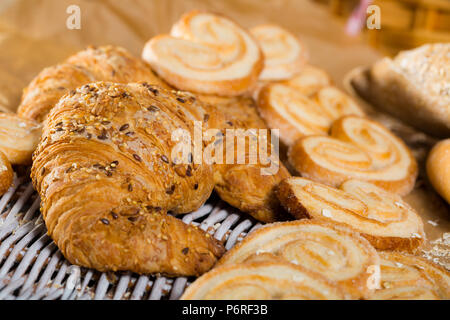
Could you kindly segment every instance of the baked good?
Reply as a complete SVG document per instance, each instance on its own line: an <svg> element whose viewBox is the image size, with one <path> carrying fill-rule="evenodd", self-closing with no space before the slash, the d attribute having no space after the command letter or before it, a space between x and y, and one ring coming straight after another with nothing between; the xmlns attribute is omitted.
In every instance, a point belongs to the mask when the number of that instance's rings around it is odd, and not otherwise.
<svg viewBox="0 0 450 320"><path fill-rule="evenodd" d="M273 129L280 129L280 140L285 144L289 146L293 144L300 138L307 135L327 135L333 121L345 115L354 115L363 116L364 112L360 108L352 99L335 87L328 86L320 88L313 94L309 96L304 94L294 86L287 83L271 83L262 88L259 92L257 101L258 111L269 127Z"/></svg>
<svg viewBox="0 0 450 320"><path fill-rule="evenodd" d="M264 54L264 68L260 75L259 80L268 81L289 79L301 72L306 63L307 59L306 49L299 39L288 31L279 26L271 24L263 24L250 29L250 32L258 42Z"/></svg>
<svg viewBox="0 0 450 320"><path fill-rule="evenodd" d="M415 49L401 52L394 58L385 58L377 62L368 70L351 79L351 84L359 95L378 108L425 132L438 137L446 138L450 136L450 73L448 69L450 62L450 43L435 43L424 45Z"/></svg>
<svg viewBox="0 0 450 320"><path fill-rule="evenodd" d="M0 195L2 195L8 190L11 185L13 181L14 175L11 165L8 159L3 152L0 151Z"/></svg>
<svg viewBox="0 0 450 320"><path fill-rule="evenodd" d="M402 195L406 195L413 189L418 172L417 163L411 152L404 142L380 124L366 118L351 116L346 116L334 122L331 128L330 137L324 136L308 136L297 141L288 151L289 163L303 176L310 179L336 187L348 179L357 179L370 182L388 191Z"/></svg>
<svg viewBox="0 0 450 320"><path fill-rule="evenodd" d="M319 273L329 280L338 283L346 292L349 297L355 299L366 297L371 293L367 284L370 274L367 270L372 266L379 266L378 254L368 241L352 230L343 226L315 219L270 224L256 230L235 246L220 259L217 266L241 263L256 258L262 261L268 257L289 262Z"/></svg>
<svg viewBox="0 0 450 320"><path fill-rule="evenodd" d="M187 163L176 160L180 153L174 152L177 142L171 139L172 132L181 128L193 135L195 117L184 105L196 104L190 108L203 108L199 101L187 100L184 94L169 91L146 84L117 84L100 82L82 86L59 101L46 120L41 141L34 157L31 175L35 187L41 197L41 211L49 233L64 255L71 263L104 271L128 270L139 273L162 273L170 275L199 275L211 268L224 249L222 245L202 230L186 224L166 212L181 213L190 212L200 207L210 195L213 188L213 171L211 165ZM192 147L193 141L186 146Z"/></svg>
<svg viewBox="0 0 450 320"><path fill-rule="evenodd" d="M371 297L371 299L378 300L392 300L396 299L401 300L450 300L450 273L446 270L421 257L414 256L395 252L380 252L381 259L380 268L380 288Z"/></svg>
<svg viewBox="0 0 450 320"><path fill-rule="evenodd" d="M220 15L194 10L183 15L173 26L170 34L158 35L147 42L143 50L142 56L162 78L177 89L200 93L227 96L236 96L248 92L256 83L264 63L263 55L257 43L247 31L231 20Z"/></svg>
<svg viewBox="0 0 450 320"><path fill-rule="evenodd" d="M428 156L426 164L426 169L428 178L433 186L440 195L450 204L450 139L446 139L438 143L433 147Z"/></svg>
<svg viewBox="0 0 450 320"><path fill-rule="evenodd" d="M200 96L201 100L209 103L207 121L208 125L212 128L217 128L222 131L222 135L218 135L215 143L219 150L223 150L223 161L214 164L214 174L215 190L223 200L242 211L248 213L258 220L265 222L272 222L284 219L286 215L274 193L275 186L290 175L278 157L277 150L272 147L270 132L263 121L258 115L252 99L243 97L229 98L223 98ZM227 143L227 133L231 129L243 131L233 131L238 137ZM266 148L260 148L256 150L249 147L256 146L260 147L266 145ZM240 149L239 145L244 146L246 150ZM247 134L248 140L243 140ZM264 132L259 131L261 128Z"/></svg>
<svg viewBox="0 0 450 320"><path fill-rule="evenodd" d="M349 180L345 182L337 189L301 177L292 177L281 182L277 190L277 195L284 207L295 217L299 219L306 218L322 219L347 225L365 237L376 249L385 250L414 251L421 246L425 239L422 220L419 216L400 196L390 193L367 182L355 180Z"/></svg>
<svg viewBox="0 0 450 320"><path fill-rule="evenodd" d="M156 77L148 66L142 61L134 57L127 51L121 47L109 46L103 46L99 47L90 47L71 56L64 62L60 64L46 68L39 73L24 90L21 103L18 109L18 115L41 122L61 97L80 86L93 82L100 81L109 81L119 83L124 83L141 81L145 81L151 84L156 84L161 86L165 86L162 80Z"/></svg>
<svg viewBox="0 0 450 320"><path fill-rule="evenodd" d="M38 144L41 133L41 125L35 121L21 117L13 113L0 113L0 150L6 157L11 164L16 165L27 165L31 164L32 154Z"/></svg>
<svg viewBox="0 0 450 320"><path fill-rule="evenodd" d="M281 261L276 262L272 261L254 262L221 266L213 269L198 279L187 288L181 299L186 300L286 300L337 300L344 299L344 295L339 286L328 281L317 273L311 272L299 266Z"/></svg>
<svg viewBox="0 0 450 320"><path fill-rule="evenodd" d="M288 80L283 81L282 83L291 87L295 88L298 92L302 93L307 96L310 96L315 93L320 89L324 87L332 85L332 81L329 75L323 70L315 66L307 64L298 75Z"/></svg>

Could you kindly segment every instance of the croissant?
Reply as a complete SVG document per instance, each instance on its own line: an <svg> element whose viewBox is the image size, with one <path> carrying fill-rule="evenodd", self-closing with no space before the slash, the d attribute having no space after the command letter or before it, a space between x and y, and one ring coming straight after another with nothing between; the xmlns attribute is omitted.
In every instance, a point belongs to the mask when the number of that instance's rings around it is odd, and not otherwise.
<svg viewBox="0 0 450 320"><path fill-rule="evenodd" d="M31 177L35 187L41 197L41 210L49 233L65 256L71 263L103 271L128 270L139 273L162 273L170 275L199 275L211 268L224 251L223 246L203 231L187 225L166 212L185 213L199 208L209 196L213 188L213 168L208 164L180 163L177 159L178 153L173 152L176 142L171 140L171 133L179 127L193 134L195 117L185 105L190 105L191 110L203 108L200 102L180 93L174 93L146 83L129 85L99 82L82 86L61 99L45 120L41 141L34 155Z"/></svg>
<svg viewBox="0 0 450 320"><path fill-rule="evenodd" d="M224 147L223 162L214 164L214 172L215 190L223 200L242 211L248 213L258 220L265 222L273 222L284 218L285 213L275 195L274 190L277 184L290 175L273 149L269 137L267 143L267 152L269 164L265 165L261 159L262 153L257 153L258 159L250 163L250 146L245 147L245 164L238 163L238 138L232 144L228 144L224 136L221 142ZM258 115L252 99L244 97L232 98L225 98L210 96L200 96L201 101L209 102L209 113L207 119L210 127L220 129L225 132L229 129L241 129L245 130L252 129L267 129L265 123ZM231 154L234 151L233 163L226 163L227 154ZM261 138L261 134L255 132L248 141ZM263 152L262 148L257 152Z"/></svg>
<svg viewBox="0 0 450 320"><path fill-rule="evenodd" d="M121 47L107 46L100 47L90 47L70 57L64 62L55 66L48 67L39 73L24 90L21 103L18 109L18 115L39 121L43 121L48 113L63 95L82 85L97 81L109 81L119 83L127 83L131 82L144 81L166 87L162 80L155 76L150 68L142 61L134 57L127 51Z"/></svg>

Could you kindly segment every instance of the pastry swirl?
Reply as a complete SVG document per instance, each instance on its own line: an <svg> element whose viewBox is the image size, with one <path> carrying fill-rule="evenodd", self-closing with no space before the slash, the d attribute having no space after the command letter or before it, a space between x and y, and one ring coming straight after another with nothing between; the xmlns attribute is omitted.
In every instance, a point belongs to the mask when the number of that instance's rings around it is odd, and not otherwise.
<svg viewBox="0 0 450 320"><path fill-rule="evenodd" d="M344 299L344 295L341 289L318 274L308 271L302 267L281 261L276 262L272 261L266 261L264 262L252 262L240 264L219 266L199 278L187 288L181 299L186 300L299 300L335 300Z"/></svg>
<svg viewBox="0 0 450 320"><path fill-rule="evenodd" d="M256 83L263 66L263 55L257 43L250 34L236 23L222 16L210 13L198 11L192 11L183 15L180 19L172 28L170 35L159 35L147 42L143 50L142 56L163 79L178 89L207 94L215 94L225 96L237 96L249 91Z"/></svg>
<svg viewBox="0 0 450 320"><path fill-rule="evenodd" d="M166 214L169 210L175 213L185 213L199 208L210 195L213 188L213 168L206 164L178 164L173 157L172 150L176 142L172 141L171 134L175 129L181 128L193 134L192 120L197 119L185 105L192 110L202 108L202 104L181 93L176 93L146 84L117 84L100 82L83 86L63 98L51 112L45 122L42 139L34 156L31 176L35 187L41 197L41 211L49 233L63 254L71 263L104 271L128 270L139 273L164 273L170 275L199 275L210 269L224 250L221 244L200 229L185 224L180 220Z"/></svg>
<svg viewBox="0 0 450 320"><path fill-rule="evenodd" d="M255 38L261 46L264 56L264 68L260 75L260 80L283 80L291 78L301 72L306 63L306 50L304 46L297 37L279 26L269 24L265 24L251 28L250 32Z"/></svg>
<svg viewBox="0 0 450 320"><path fill-rule="evenodd" d="M330 86L332 83L330 76L323 70L317 67L307 64L298 75L288 80L283 81L282 83L294 88L301 93L307 96L311 96L323 87Z"/></svg>
<svg viewBox="0 0 450 320"><path fill-rule="evenodd" d="M423 258L406 254L390 252L383 252L379 254L381 259L380 270L381 275L380 284L380 289L375 291L371 298L375 300L391 300L395 299L408 300L446 300L450 299L450 273L446 270L438 266Z"/></svg>
<svg viewBox="0 0 450 320"><path fill-rule="evenodd" d="M368 241L350 229L333 223L317 220L303 220L271 224L256 230L229 251L219 260L218 265L226 265L239 263L256 258L263 259L269 255L274 258L295 264L319 273L331 281L336 282L344 288L350 297L356 299L369 296L370 291L366 283L369 277L368 268L379 264L378 254Z"/></svg>
<svg viewBox="0 0 450 320"><path fill-rule="evenodd" d="M21 103L18 109L18 114L23 117L36 120L40 122L44 120L47 115L61 97L80 86L97 81L109 81L119 83L123 83L145 81L151 84L156 84L161 86L165 86L163 82L155 76L150 68L142 61L134 57L127 51L121 47L107 46L100 47L90 47L70 57L64 62L60 64L46 68L39 73L30 83L24 91Z"/></svg>
<svg viewBox="0 0 450 320"><path fill-rule="evenodd" d="M348 179L357 179L370 182L388 191L402 195L406 195L413 189L418 172L417 163L408 147L401 140L380 124L365 118L353 116L346 116L334 122L331 128L331 136L311 136L300 139L289 149L288 156L290 163L301 175L310 179L336 187Z"/></svg>
<svg viewBox="0 0 450 320"><path fill-rule="evenodd" d="M12 183L13 182L14 174L13 170L10 163L8 159L3 152L0 151L0 195L2 195L8 190Z"/></svg>
<svg viewBox="0 0 450 320"><path fill-rule="evenodd" d="M364 114L357 104L353 102L350 98L334 87L324 87L318 90L313 96L309 97L299 91L296 87L283 83L274 83L266 85L259 93L258 104L258 111L271 129L280 128L280 138L282 142L289 146L293 144L300 138L307 135L327 135L333 121L345 115L356 115L363 116Z"/></svg>
<svg viewBox="0 0 450 320"><path fill-rule="evenodd" d="M299 219L306 218L325 219L332 222L342 223L357 231L363 236L376 248L382 250L400 250L414 252L424 241L425 235L421 218L400 196L385 191L372 184L363 181L353 180L346 181L337 189L303 178L295 177L284 180L278 187L277 194L283 206L295 217Z"/></svg>

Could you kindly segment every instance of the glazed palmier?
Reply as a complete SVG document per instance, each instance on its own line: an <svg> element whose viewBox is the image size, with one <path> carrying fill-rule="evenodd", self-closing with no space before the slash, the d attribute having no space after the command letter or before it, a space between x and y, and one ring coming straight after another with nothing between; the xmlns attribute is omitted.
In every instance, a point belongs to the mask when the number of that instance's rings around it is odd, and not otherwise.
<svg viewBox="0 0 450 320"><path fill-rule="evenodd" d="M356 232L341 225L329 222L314 219L276 223L267 225L253 232L229 251L219 260L218 265L229 265L257 259L263 261L267 259L272 261L281 260L295 264L319 273L329 280L336 282L343 287L350 298L356 299L369 296L371 292L367 282L370 275L370 268L379 265L379 258L377 253L370 243Z"/></svg>
<svg viewBox="0 0 450 320"><path fill-rule="evenodd" d="M394 250L414 252L425 241L425 235L421 218L400 196L386 191L370 183L356 180L349 180L343 183L338 189L303 178L297 177L292 177L281 182L277 190L278 197L283 206L296 218L314 218L325 219L332 222L343 223L361 234L376 248L382 250Z"/></svg>
<svg viewBox="0 0 450 320"><path fill-rule="evenodd" d="M356 179L370 182L388 191L402 195L406 195L413 189L418 172L417 163L411 152L404 142L380 124L366 118L351 116L346 116L334 122L331 128L331 136L310 136L299 139L288 151L289 163L303 176L322 183L337 187L348 179Z"/></svg>

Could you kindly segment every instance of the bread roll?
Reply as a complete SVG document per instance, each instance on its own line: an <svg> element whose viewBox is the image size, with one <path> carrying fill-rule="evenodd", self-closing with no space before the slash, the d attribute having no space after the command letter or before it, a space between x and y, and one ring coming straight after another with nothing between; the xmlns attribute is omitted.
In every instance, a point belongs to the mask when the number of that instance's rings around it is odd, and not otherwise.
<svg viewBox="0 0 450 320"><path fill-rule="evenodd" d="M220 15L194 10L183 15L173 26L170 35L158 35L147 42L143 50L142 56L162 78L177 89L206 94L211 94L225 96L237 96L248 92L255 86L264 63L263 56L258 44L248 32L233 21Z"/></svg>
<svg viewBox="0 0 450 320"><path fill-rule="evenodd" d="M348 179L357 179L370 182L388 191L402 195L406 195L413 189L418 172L417 163L411 152L404 142L380 124L365 118L353 116L346 116L334 122L331 128L331 136L308 136L297 141L288 151L289 162L302 176L332 186L337 187Z"/></svg>
<svg viewBox="0 0 450 320"><path fill-rule="evenodd" d="M426 170L430 181L433 186L440 195L450 204L450 139L446 139L436 144L432 149L428 156L426 164Z"/></svg>
<svg viewBox="0 0 450 320"><path fill-rule="evenodd" d="M51 112L46 120L40 145L35 154L31 174L34 186L41 196L41 211L49 233L63 254L71 263L103 271L127 270L139 273L162 273L174 276L200 275L211 268L224 250L221 244L201 230L185 224L166 212L184 213L196 210L207 200L213 188L213 171L211 165L204 164L180 163L176 160L179 153L173 151L177 143L172 138L172 132L180 127L193 135L195 116L183 105L191 105L189 109L202 108L201 103L190 99L181 93L174 93L145 83L124 85L100 82L83 86L63 98ZM192 147L193 141L186 146Z"/></svg>
<svg viewBox="0 0 450 320"><path fill-rule="evenodd" d="M421 218L400 196L390 193L369 183L356 180L349 180L345 182L337 189L299 177L292 177L281 182L277 190L277 195L284 207L295 217L299 219L304 218L325 219L332 222L342 223L357 231L363 236L376 248L380 250L396 250L413 252L422 245L425 239L425 235Z"/></svg>
<svg viewBox="0 0 450 320"><path fill-rule="evenodd" d="M399 53L394 59L384 58L373 65L366 73L359 77L354 77L351 81L352 85L361 96L378 108L421 130L434 136L446 138L450 136L450 74L449 70L450 60L450 43L437 43L433 44L427 44L415 49Z"/></svg>

